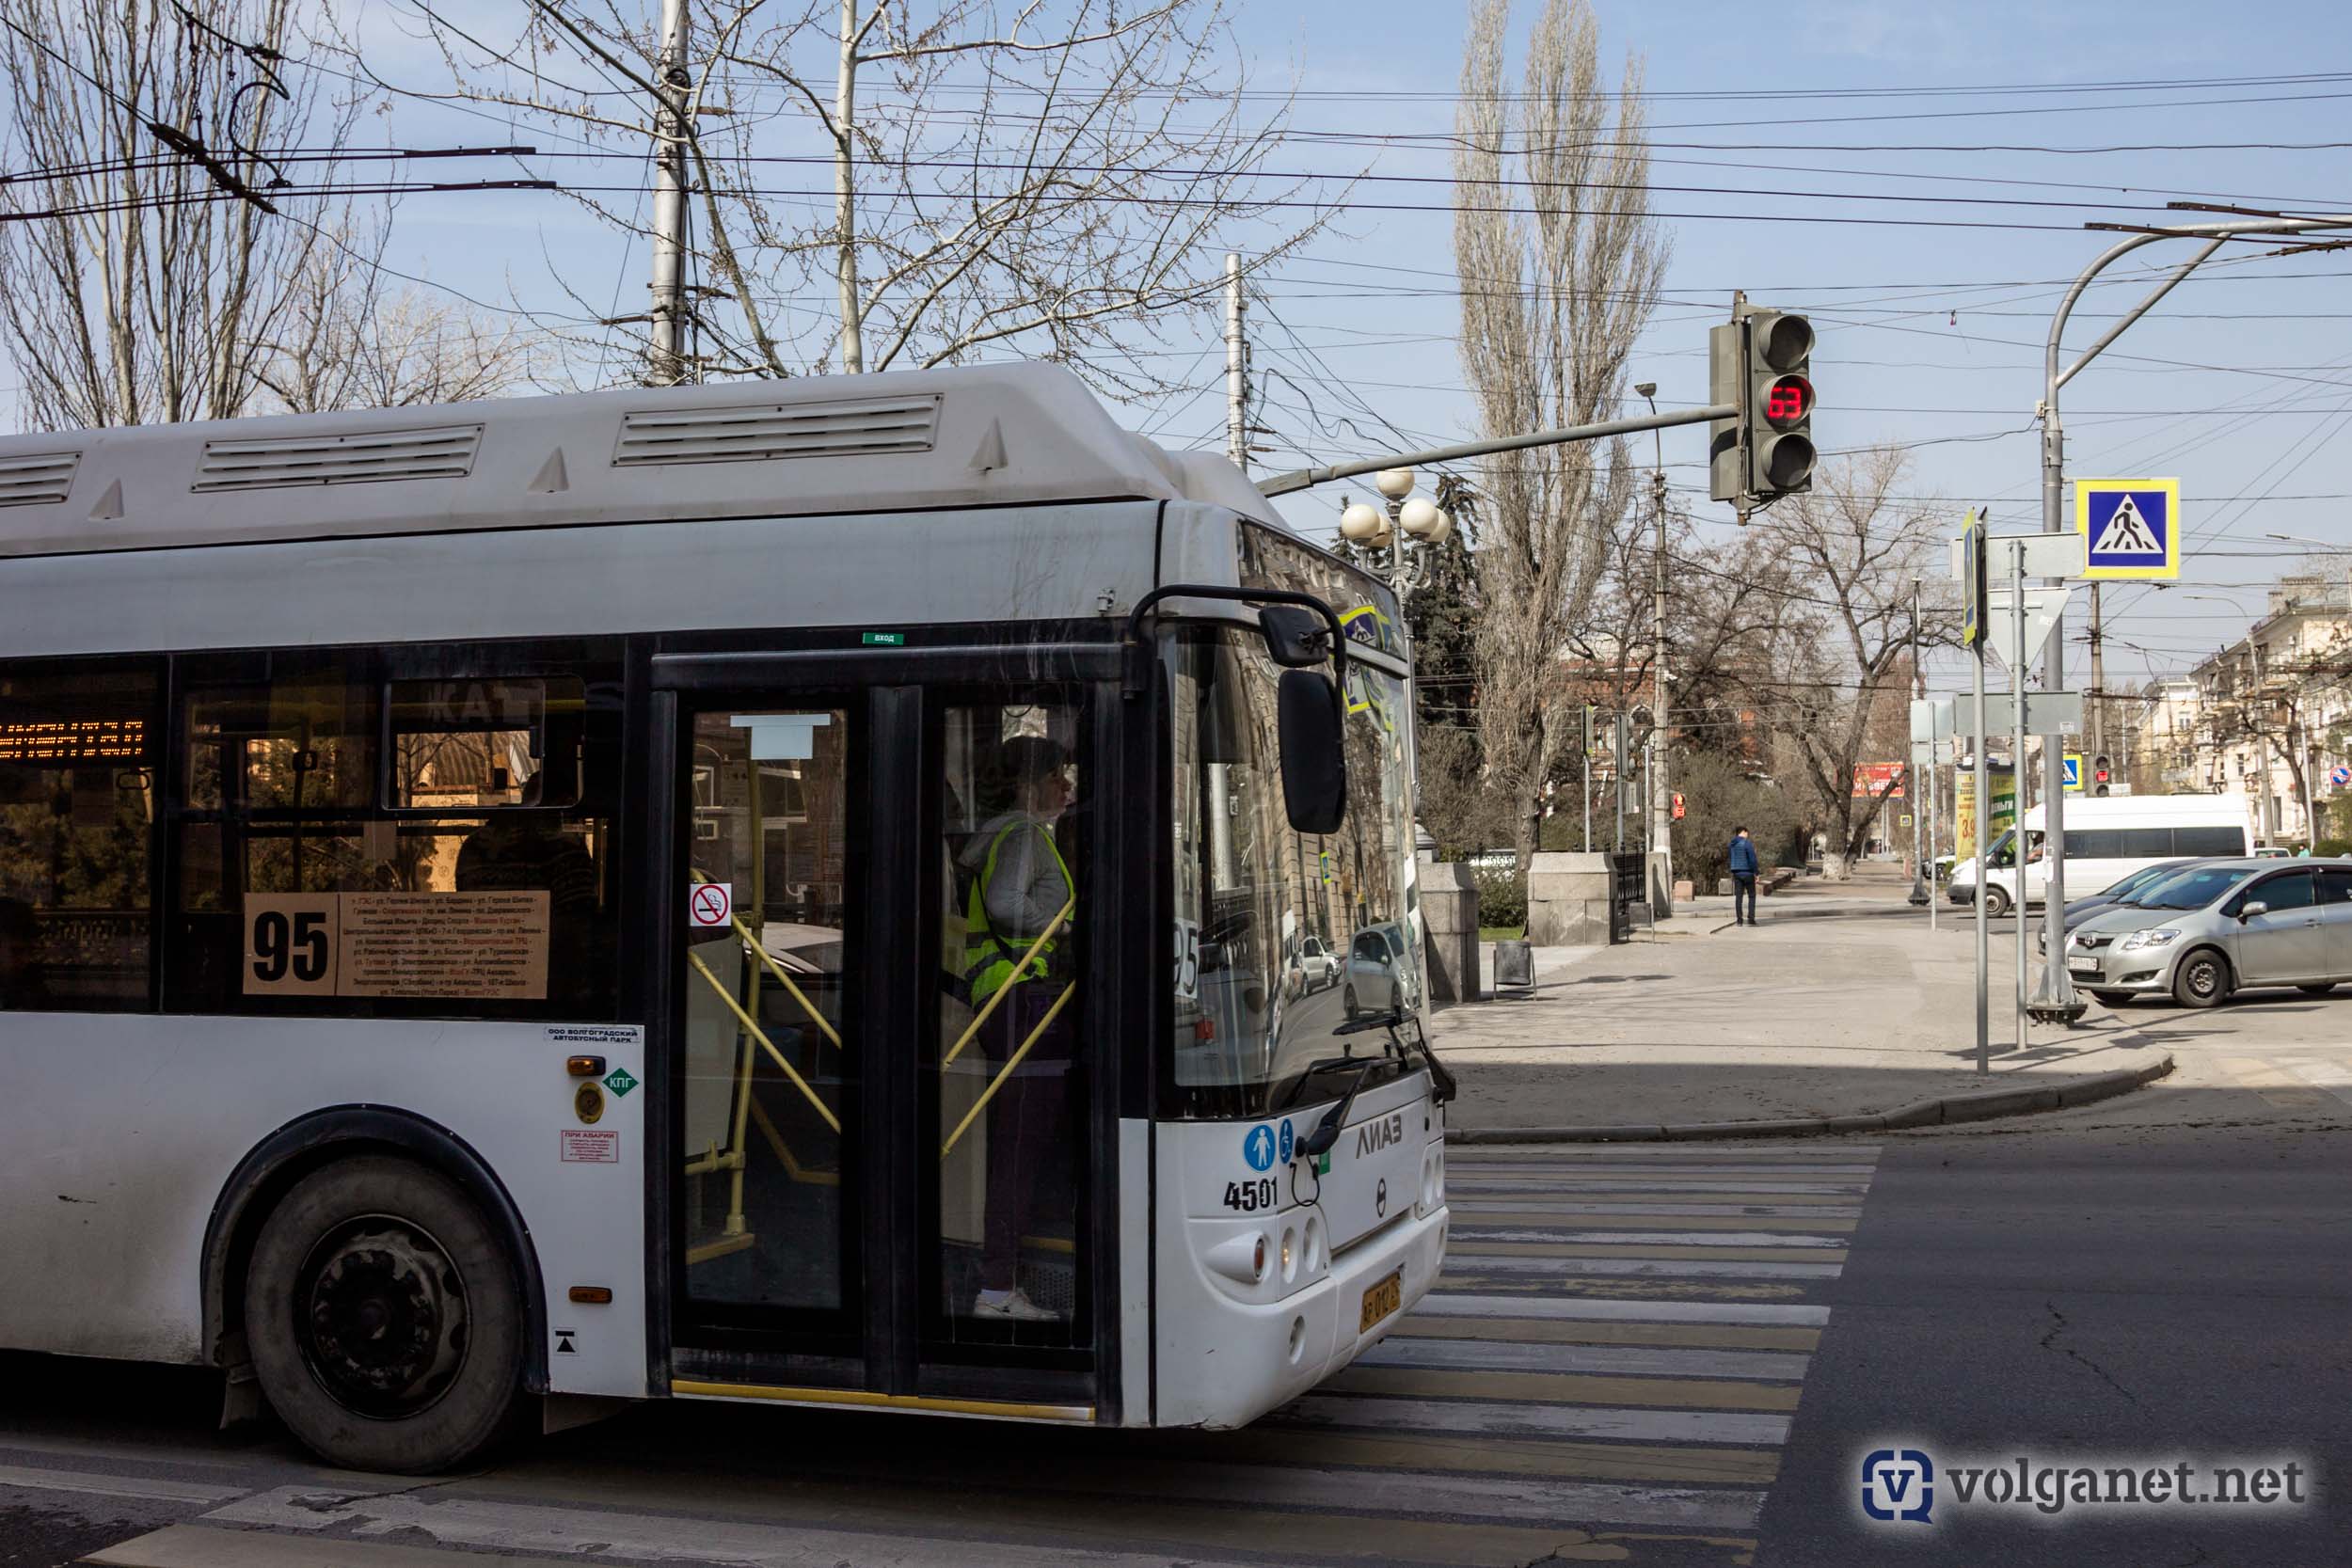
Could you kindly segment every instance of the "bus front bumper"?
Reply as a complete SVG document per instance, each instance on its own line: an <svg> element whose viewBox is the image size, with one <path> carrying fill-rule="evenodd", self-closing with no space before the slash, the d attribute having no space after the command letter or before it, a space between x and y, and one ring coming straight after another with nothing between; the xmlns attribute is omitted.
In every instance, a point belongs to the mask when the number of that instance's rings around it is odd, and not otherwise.
<svg viewBox="0 0 2352 1568"><path fill-rule="evenodd" d="M1443 1260L1451 1211L1443 1205L1423 1215L1406 1215L1336 1255L1326 1276L1289 1296L1261 1304L1241 1303L1215 1291L1197 1296L1179 1311L1204 1313L1193 1333L1169 1334L1170 1323L1162 1323L1155 1424L1236 1429L1312 1389L1394 1330L1435 1284ZM1368 1323L1363 1320L1386 1300L1379 1293L1393 1275L1397 1306ZM1163 1312L1171 1306L1162 1275Z"/></svg>

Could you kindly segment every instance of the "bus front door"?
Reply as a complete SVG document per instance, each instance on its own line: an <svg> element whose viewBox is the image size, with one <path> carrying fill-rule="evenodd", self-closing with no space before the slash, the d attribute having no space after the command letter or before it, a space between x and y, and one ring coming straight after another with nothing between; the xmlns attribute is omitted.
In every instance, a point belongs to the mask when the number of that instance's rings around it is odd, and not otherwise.
<svg viewBox="0 0 2352 1568"><path fill-rule="evenodd" d="M1098 821L1089 798L1089 703L1083 689L850 686L680 692L675 713L675 939L668 1074L675 1172L669 1204L670 1386L676 1393L1100 1419L1096 1323L1114 1237L1092 1124L1103 1085L1086 1042L1093 1030L1088 896Z"/></svg>

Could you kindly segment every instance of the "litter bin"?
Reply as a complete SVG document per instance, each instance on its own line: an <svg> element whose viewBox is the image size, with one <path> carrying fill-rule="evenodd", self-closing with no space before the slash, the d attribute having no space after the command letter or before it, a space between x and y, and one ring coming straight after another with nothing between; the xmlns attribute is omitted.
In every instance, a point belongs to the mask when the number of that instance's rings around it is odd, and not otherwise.
<svg viewBox="0 0 2352 1568"><path fill-rule="evenodd" d="M1495 943L1493 988L1498 996L1507 992L1522 995L1533 995L1534 989L1533 967L1532 944L1524 939L1502 939Z"/></svg>
<svg viewBox="0 0 2352 1568"><path fill-rule="evenodd" d="M1633 905L1647 903L1646 856L1639 852L1613 852L1608 856L1611 870L1610 941L1613 944L1629 942L1631 911Z"/></svg>

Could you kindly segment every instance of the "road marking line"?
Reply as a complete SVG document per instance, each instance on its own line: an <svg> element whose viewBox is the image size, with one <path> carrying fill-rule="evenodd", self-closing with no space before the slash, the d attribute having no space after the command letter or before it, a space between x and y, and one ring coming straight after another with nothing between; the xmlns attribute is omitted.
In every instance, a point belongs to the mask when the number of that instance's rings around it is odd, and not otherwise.
<svg viewBox="0 0 2352 1568"><path fill-rule="evenodd" d="M2348 1104L2352 1104L2352 1073L2339 1064L2296 1062L2288 1065L2297 1078Z"/></svg>
<svg viewBox="0 0 2352 1568"><path fill-rule="evenodd" d="M748 1568L835 1568L843 1562L888 1562L894 1568L964 1568L992 1557L991 1544L969 1538L924 1538L787 1524L768 1525L454 1497L430 1501L411 1495L340 1499L316 1488L286 1487L254 1496L203 1516L207 1521L307 1531L351 1524L360 1537L413 1530L445 1545L500 1552L607 1556L658 1562L723 1562ZM1168 1556L1007 1542L1004 1555L1044 1568L1165 1568Z"/></svg>
<svg viewBox="0 0 2352 1568"><path fill-rule="evenodd" d="M1784 1414L1584 1407L1560 1404L1362 1398L1311 1393L1266 1419L1273 1424L1290 1428L1395 1431L1400 1429L1534 1437L1559 1436L1775 1446L1785 1443L1791 1419Z"/></svg>
<svg viewBox="0 0 2352 1568"><path fill-rule="evenodd" d="M242 1497L248 1489L177 1481L165 1479L8 1465L0 1465L0 1486L15 1488L210 1504Z"/></svg>
<svg viewBox="0 0 2352 1568"><path fill-rule="evenodd" d="M1603 1178L1607 1176L1634 1176L1650 1179L1659 1176L1759 1176L1784 1180L1821 1182L1828 1180L1856 1180L1867 1183L1877 1172L1877 1166L1561 1166L1555 1171L1531 1172L1526 1169L1470 1164L1447 1151L1447 1172L1469 1173L1484 1182L1539 1182L1555 1178Z"/></svg>
<svg viewBox="0 0 2352 1568"><path fill-rule="evenodd" d="M1769 1486L1777 1477L1780 1456L1771 1449L1668 1447L1609 1442L1502 1438L1485 1434L1472 1438L1325 1433L1305 1451L1318 1465L1441 1473L1454 1471L1710 1485ZM1253 1428L1244 1432L1202 1434L1202 1448L1227 1463L1294 1465L1302 1461L1302 1446L1295 1433ZM1377 1484L1377 1478L1359 1477L1359 1483Z"/></svg>
<svg viewBox="0 0 2352 1568"><path fill-rule="evenodd" d="M1820 1329L1799 1327L1628 1322L1589 1320L1461 1319L1423 1316L1417 1312L1402 1321L1395 1333L1419 1339L1454 1339L1481 1342L1548 1344L1595 1344L1723 1350L1755 1350L1808 1353L1818 1350Z"/></svg>
<svg viewBox="0 0 2352 1568"><path fill-rule="evenodd" d="M1490 1200L1459 1204L1449 1193L1449 1204L1458 1214L1487 1213L1518 1216L1548 1213L1574 1217L1684 1218L1693 1219L1781 1220L1857 1220L1862 1212L1859 1206L1823 1205L1820 1206L1586 1201L1552 1204L1508 1202L1499 1205Z"/></svg>
<svg viewBox="0 0 2352 1568"><path fill-rule="evenodd" d="M1723 1249L1776 1248L1844 1250L1849 1244L1850 1237L1799 1232L1725 1231L1675 1231L1543 1229L1523 1229L1456 1226L1449 1233L1454 1241L1485 1243L1586 1243L1629 1247L1683 1245Z"/></svg>
<svg viewBox="0 0 2352 1568"><path fill-rule="evenodd" d="M1707 1349L1493 1341L1483 1342L1393 1336L1359 1354L1354 1366L1385 1366L1424 1370L1509 1370L1802 1382L1809 1365L1809 1355Z"/></svg>
<svg viewBox="0 0 2352 1568"><path fill-rule="evenodd" d="M1357 1366L1345 1369L1319 1386L1319 1394L1468 1401L1486 1400L1534 1403L1649 1408L1794 1412L1801 1390L1782 1383L1523 1371L1438 1370Z"/></svg>
<svg viewBox="0 0 2352 1568"><path fill-rule="evenodd" d="M1717 1179L1705 1176L1658 1178L1576 1177L1536 1185L1527 1190L1537 1193L1619 1193L1630 1196L1689 1192L1764 1195L1819 1195L1858 1199L1867 1194L1867 1182L1770 1179ZM1449 1188L1453 1187L1459 1173L1449 1169Z"/></svg>
<svg viewBox="0 0 2352 1568"><path fill-rule="evenodd" d="M1836 1278L1842 1271L1842 1264L1798 1262L1690 1262L1640 1259L1556 1259L1503 1257L1449 1251L1445 1264L1446 1272L1500 1276L1607 1276L1760 1279Z"/></svg>
<svg viewBox="0 0 2352 1568"><path fill-rule="evenodd" d="M1830 1307L1816 1305L1679 1302L1635 1299L1524 1297L1435 1291L1414 1306L1416 1314L1441 1317L1624 1321L1642 1323L1821 1326L1829 1321Z"/></svg>
<svg viewBox="0 0 2352 1568"><path fill-rule="evenodd" d="M175 1525L103 1550L80 1560L103 1568L322 1568L322 1544L311 1539L246 1528L222 1529L188 1525ZM339 1540L331 1544L333 1568L547 1568L555 1559L503 1556L489 1560L475 1553Z"/></svg>
<svg viewBox="0 0 2352 1568"><path fill-rule="evenodd" d="M1734 1262L1804 1262L1836 1266L1847 1260L1847 1251L1843 1243L1823 1238L1805 1238L1801 1245L1785 1243L1776 1247L1707 1243L1569 1243L1538 1232L1533 1239L1519 1240L1486 1231L1470 1234L1458 1229L1452 1234L1463 1246L1448 1256L1508 1258L1607 1259L1611 1258Z"/></svg>

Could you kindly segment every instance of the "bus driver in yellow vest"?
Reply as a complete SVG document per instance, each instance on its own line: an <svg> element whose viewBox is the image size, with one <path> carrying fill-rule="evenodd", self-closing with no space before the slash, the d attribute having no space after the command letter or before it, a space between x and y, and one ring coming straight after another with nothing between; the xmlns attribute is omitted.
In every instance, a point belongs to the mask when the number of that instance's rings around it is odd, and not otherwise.
<svg viewBox="0 0 2352 1568"><path fill-rule="evenodd" d="M1064 749L1044 736L1018 736L1005 742L999 753L1000 778L1009 778L1013 808L984 822L961 854L970 883L965 920L965 978L975 1012L1009 986L979 1037L995 1075L1036 1036L989 1105L986 1215L981 1276L974 1317L1020 1323L1059 1322L1064 1314L1039 1307L1018 1286L1017 1268L1021 1240L1041 1207L1041 1178L1073 1162L1075 1132L1073 1056L1075 1043L1074 879L1054 836L1054 826L1076 795Z"/></svg>

